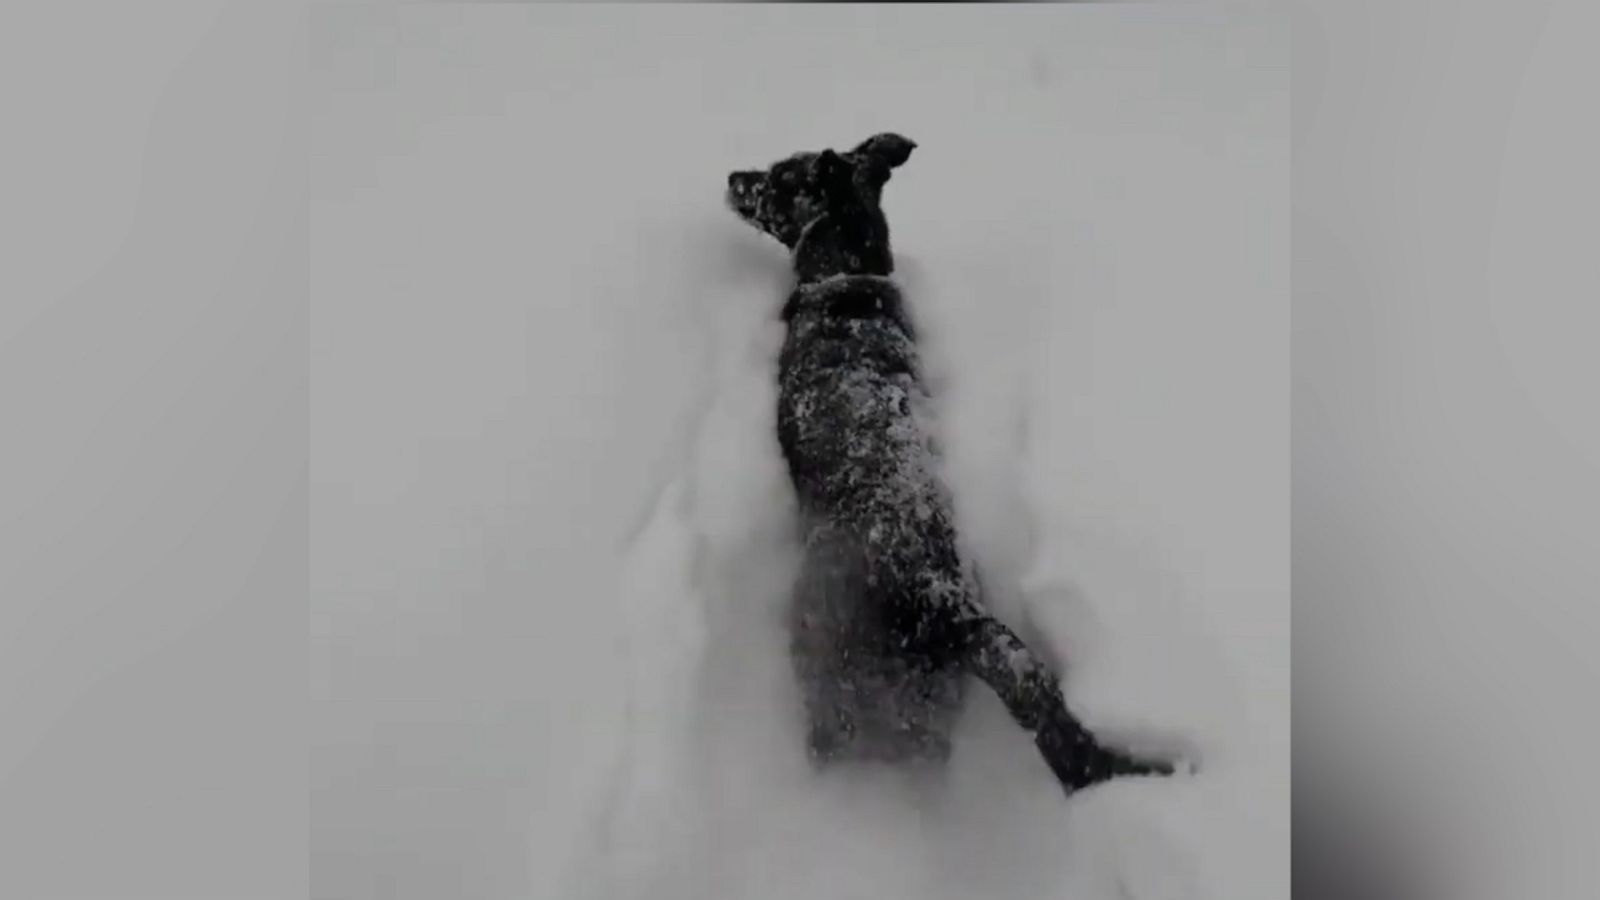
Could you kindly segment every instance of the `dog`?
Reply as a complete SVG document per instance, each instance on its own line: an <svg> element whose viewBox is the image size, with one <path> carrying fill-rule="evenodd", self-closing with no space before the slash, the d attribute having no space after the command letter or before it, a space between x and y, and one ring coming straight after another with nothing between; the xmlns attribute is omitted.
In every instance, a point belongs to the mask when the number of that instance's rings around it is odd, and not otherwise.
<svg viewBox="0 0 1600 900"><path fill-rule="evenodd" d="M789 248L796 285L781 310L787 333L778 359L778 437L802 515L803 559L789 608L790 651L807 721L807 757L818 767L844 759L939 764L950 759L952 729L972 675L995 692L1068 793L1117 777L1172 774L1175 764L1106 746L1068 710L1055 672L980 602L979 578L958 547L950 494L940 479L928 397L919 367L914 323L892 278L894 262L880 195L892 172L908 160L916 143L896 133L879 133L844 153L831 149L793 154L765 168L730 173L725 202L740 218Z"/></svg>

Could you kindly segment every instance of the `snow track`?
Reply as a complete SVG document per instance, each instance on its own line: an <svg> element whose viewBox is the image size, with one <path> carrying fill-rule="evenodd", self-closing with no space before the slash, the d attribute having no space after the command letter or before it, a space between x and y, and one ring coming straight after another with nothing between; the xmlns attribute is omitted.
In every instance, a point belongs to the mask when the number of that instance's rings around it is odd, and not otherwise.
<svg viewBox="0 0 1600 900"><path fill-rule="evenodd" d="M708 336L706 395L692 403L691 448L623 555L618 619L625 633L616 662L629 673L616 781L603 813L603 839L574 859L567 883L587 896L660 900L745 897L998 898L1072 897L1081 900L1206 899L1192 842L1177 834L1185 814L1214 815L1223 781L1120 782L1066 800L1024 736L994 699L979 687L957 733L957 756L940 778L879 767L848 768L817 775L806 765L781 616L798 560L792 496L774 434L773 360L783 334L757 297L725 297L684 314L709 316L696 331ZM1023 619L1086 682L1098 674L1098 693L1068 681L1069 695L1086 701L1102 726L1135 742L1164 737L1192 755L1206 755L1181 731L1202 732L1227 684L1203 679L1204 638L1190 631L1170 591L1079 538L1078 548L1036 553L1037 544L1055 545L1062 529L1027 497L1050 495L1030 484L1028 429L983 427L952 434L943 441L966 465L967 491L956 491L998 606ZM969 426L994 411L1024 427L1031 413L1021 392L1029 369L1014 365L952 393L970 399ZM1114 628L1131 629L1121 643L1146 646L1142 678L1103 646ZM932 335L961 322L959 307L933 304L923 323ZM1149 701L1171 691L1166 679L1187 685L1199 711ZM998 337L1019 352L1030 342L1019 332ZM774 307L786 288L777 281L762 287ZM1020 305L1012 321L1023 327L1031 320ZM945 384L963 383L953 365Z"/></svg>

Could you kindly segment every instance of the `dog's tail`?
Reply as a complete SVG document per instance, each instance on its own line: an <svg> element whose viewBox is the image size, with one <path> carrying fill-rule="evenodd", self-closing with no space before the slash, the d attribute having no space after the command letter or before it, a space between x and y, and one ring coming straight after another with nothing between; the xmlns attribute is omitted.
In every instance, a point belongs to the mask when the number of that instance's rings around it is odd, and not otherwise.
<svg viewBox="0 0 1600 900"><path fill-rule="evenodd" d="M1068 710L1056 675L1011 629L991 615L984 614L974 621L966 658L967 668L994 691L1015 720L1034 736L1034 742L1054 774L1069 793L1118 777L1129 776L1172 775L1177 767L1172 761L1142 757L1102 745L1093 733Z"/></svg>

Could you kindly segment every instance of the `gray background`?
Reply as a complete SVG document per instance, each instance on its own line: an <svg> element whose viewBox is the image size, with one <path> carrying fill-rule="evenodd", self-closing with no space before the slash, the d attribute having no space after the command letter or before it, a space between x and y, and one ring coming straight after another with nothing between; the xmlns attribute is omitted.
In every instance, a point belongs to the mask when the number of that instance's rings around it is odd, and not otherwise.
<svg viewBox="0 0 1600 900"><path fill-rule="evenodd" d="M0 68L7 132L0 181L6 244L0 278L0 736L0 897L59 900L283 900L306 892L305 706L308 426L303 15L295 9L235 4L159 3L8 7L0 16Z"/></svg>
<svg viewBox="0 0 1600 900"><path fill-rule="evenodd" d="M1295 22L1294 625L1297 826L1352 804L1374 853L1393 840L1411 865L1444 881L1443 897L1593 897L1596 883L1592 816L1598 783L1587 770L1596 735L1594 715L1597 557L1593 525L1600 443L1594 408L1595 367L1587 340L1596 328L1592 166L1598 140L1592 117L1578 113L1589 64L1579 36L1596 25L1592 6L1560 2L1498 8L1487 4L1355 4L1302 9Z"/></svg>

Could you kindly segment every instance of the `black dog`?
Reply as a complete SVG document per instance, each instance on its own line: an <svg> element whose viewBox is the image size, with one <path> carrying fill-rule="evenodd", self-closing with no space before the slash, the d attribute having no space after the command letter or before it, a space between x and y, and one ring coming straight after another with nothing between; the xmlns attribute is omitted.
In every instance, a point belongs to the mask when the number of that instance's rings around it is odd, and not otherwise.
<svg viewBox="0 0 1600 900"><path fill-rule="evenodd" d="M1173 766L1106 747L1068 711L1055 674L979 602L977 577L958 552L950 497L939 479L911 322L890 274L894 270L888 227L880 205L881 189L916 146L905 137L885 132L851 150L796 154L762 171L737 171L728 178L727 202L739 216L789 247L798 283L783 309L788 334L779 359L779 437L805 520L805 556L792 605L792 651L809 723L809 753L818 765L837 758L944 761L950 754L950 733L969 672L991 686L1069 792L1120 775L1169 774Z"/></svg>

